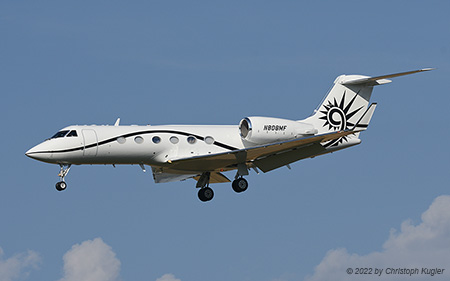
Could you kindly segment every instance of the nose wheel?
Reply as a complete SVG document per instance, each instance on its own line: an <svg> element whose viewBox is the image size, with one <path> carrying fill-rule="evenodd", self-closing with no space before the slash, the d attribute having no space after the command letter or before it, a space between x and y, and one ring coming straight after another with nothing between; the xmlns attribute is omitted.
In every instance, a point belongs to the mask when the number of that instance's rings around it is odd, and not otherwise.
<svg viewBox="0 0 450 281"><path fill-rule="evenodd" d="M65 190L67 186L66 182L62 181L59 182L55 184L57 185L55 185L57 190L60 191L61 191Z"/></svg>
<svg viewBox="0 0 450 281"><path fill-rule="evenodd" d="M65 182L65 178L70 170L71 164L66 165L62 164L60 164L60 171L58 175L59 176L61 181L57 183L56 184L55 186L58 191L62 191L66 189L67 187L67 183Z"/></svg>

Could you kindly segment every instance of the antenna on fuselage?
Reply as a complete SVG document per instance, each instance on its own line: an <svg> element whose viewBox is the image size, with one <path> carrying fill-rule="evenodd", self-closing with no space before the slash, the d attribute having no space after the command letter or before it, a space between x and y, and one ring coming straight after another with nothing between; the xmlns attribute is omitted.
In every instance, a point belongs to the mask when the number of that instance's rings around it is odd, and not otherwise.
<svg viewBox="0 0 450 281"><path fill-rule="evenodd" d="M119 119L118 117L114 125L115 126L119 126L120 121L120 117Z"/></svg>

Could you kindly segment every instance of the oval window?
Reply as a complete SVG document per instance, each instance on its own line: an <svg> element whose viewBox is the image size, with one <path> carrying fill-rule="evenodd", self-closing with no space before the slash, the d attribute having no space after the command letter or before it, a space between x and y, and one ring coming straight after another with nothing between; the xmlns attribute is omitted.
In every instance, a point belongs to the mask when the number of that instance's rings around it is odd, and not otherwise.
<svg viewBox="0 0 450 281"><path fill-rule="evenodd" d="M127 140L123 137L119 137L118 139L117 137L117 142L121 144L124 144L126 141Z"/></svg>
<svg viewBox="0 0 450 281"><path fill-rule="evenodd" d="M206 136L208 137L205 137L205 143L209 144L213 144L214 142L214 138L210 136Z"/></svg>
<svg viewBox="0 0 450 281"><path fill-rule="evenodd" d="M157 144L161 142L161 138L157 136L154 136L152 139L153 143Z"/></svg>
<svg viewBox="0 0 450 281"><path fill-rule="evenodd" d="M142 144L144 141L144 139L140 136L138 136L134 138L135 142L138 144Z"/></svg>
<svg viewBox="0 0 450 281"><path fill-rule="evenodd" d="M169 139L171 143L176 144L179 142L179 141L178 137L174 136L171 136L173 137L169 137L171 138Z"/></svg>
<svg viewBox="0 0 450 281"><path fill-rule="evenodd" d="M190 144L195 144L196 142L196 138L194 136L190 136L187 138L187 142Z"/></svg>

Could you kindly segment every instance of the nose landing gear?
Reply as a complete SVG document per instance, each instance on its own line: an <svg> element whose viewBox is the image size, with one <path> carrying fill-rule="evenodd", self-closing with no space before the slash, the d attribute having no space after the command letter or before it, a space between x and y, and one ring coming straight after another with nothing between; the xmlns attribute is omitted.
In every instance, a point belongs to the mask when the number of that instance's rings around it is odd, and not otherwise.
<svg viewBox="0 0 450 281"><path fill-rule="evenodd" d="M55 186L58 191L62 191L66 189L67 185L64 181L59 181L61 182L57 182Z"/></svg>
<svg viewBox="0 0 450 281"><path fill-rule="evenodd" d="M67 185L64 179L67 175L70 169L71 165L72 164L60 164L60 171L58 175L60 177L61 181L56 183L56 185L55 186L58 191L62 191L66 189L67 187Z"/></svg>

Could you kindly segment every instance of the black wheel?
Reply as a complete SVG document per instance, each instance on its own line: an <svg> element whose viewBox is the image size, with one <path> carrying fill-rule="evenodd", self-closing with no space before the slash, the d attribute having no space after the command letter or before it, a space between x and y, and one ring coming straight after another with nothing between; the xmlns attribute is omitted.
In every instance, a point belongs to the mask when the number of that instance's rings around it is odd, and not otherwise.
<svg viewBox="0 0 450 281"><path fill-rule="evenodd" d="M204 187L206 188L201 188L198 193L198 195L199 199L203 202L206 202L212 200L214 196L214 193L212 189L208 187Z"/></svg>
<svg viewBox="0 0 450 281"><path fill-rule="evenodd" d="M248 189L248 183L244 178L240 178L235 180L232 183L232 187L235 192L240 193Z"/></svg>
<svg viewBox="0 0 450 281"><path fill-rule="evenodd" d="M56 188L58 191L62 191L66 189L67 185L64 181L63 181L56 183Z"/></svg>

